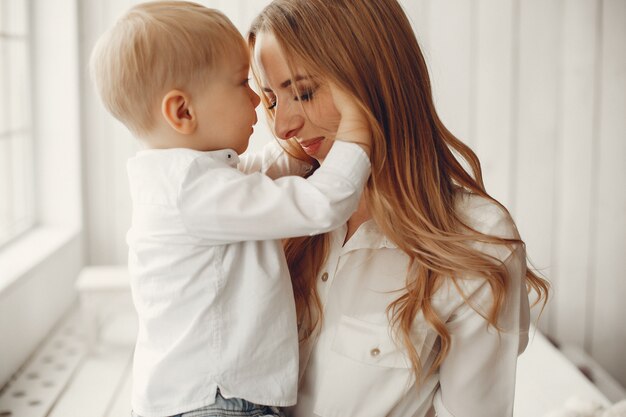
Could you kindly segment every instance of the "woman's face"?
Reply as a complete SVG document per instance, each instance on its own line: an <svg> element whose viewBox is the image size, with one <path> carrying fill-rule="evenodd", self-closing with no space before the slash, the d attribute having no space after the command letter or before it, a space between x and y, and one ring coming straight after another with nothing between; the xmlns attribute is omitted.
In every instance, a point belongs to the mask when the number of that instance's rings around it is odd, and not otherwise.
<svg viewBox="0 0 626 417"><path fill-rule="evenodd" d="M291 74L287 62L277 41L273 34L264 32L257 35L254 52L256 64L260 72L261 88L268 98L274 115L273 130L277 137L284 140L295 138L307 154L321 162L326 157L332 145L340 120L340 115L334 104L329 86L321 80L312 78L307 74L295 67L296 74Z"/></svg>

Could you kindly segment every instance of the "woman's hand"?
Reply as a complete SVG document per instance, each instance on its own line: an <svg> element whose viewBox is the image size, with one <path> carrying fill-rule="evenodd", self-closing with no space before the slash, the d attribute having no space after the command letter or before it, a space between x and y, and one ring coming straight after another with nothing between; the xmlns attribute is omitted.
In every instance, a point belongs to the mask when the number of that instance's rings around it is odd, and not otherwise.
<svg viewBox="0 0 626 417"><path fill-rule="evenodd" d="M350 94L331 83L330 88L334 103L337 110L341 116L335 139L358 144L362 147L369 156L371 145L371 129L365 113Z"/></svg>

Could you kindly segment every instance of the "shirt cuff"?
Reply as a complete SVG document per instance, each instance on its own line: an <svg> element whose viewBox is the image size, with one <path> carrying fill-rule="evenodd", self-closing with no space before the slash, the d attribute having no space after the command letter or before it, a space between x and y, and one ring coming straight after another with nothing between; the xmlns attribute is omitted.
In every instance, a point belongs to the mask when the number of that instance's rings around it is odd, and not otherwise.
<svg viewBox="0 0 626 417"><path fill-rule="evenodd" d="M369 158L361 146L354 143L336 140L330 150L320 167L325 167L325 169L330 170L343 176L359 188L364 186L369 176L371 165Z"/></svg>

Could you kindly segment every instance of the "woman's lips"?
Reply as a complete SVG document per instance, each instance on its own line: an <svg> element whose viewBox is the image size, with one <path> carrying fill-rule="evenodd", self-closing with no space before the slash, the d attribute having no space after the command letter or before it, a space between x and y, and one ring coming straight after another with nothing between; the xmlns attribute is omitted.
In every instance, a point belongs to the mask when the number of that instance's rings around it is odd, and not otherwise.
<svg viewBox="0 0 626 417"><path fill-rule="evenodd" d="M314 155L319 149L324 139L324 137L319 137L317 138L316 138L299 142L304 151L309 155Z"/></svg>

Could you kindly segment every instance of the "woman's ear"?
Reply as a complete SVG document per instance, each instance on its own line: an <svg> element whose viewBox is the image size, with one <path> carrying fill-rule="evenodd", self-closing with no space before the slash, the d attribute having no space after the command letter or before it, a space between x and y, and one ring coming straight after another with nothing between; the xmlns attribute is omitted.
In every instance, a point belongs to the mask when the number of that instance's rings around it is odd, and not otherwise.
<svg viewBox="0 0 626 417"><path fill-rule="evenodd" d="M179 90L170 90L164 97L162 101L161 110L163 116L166 121L173 129L182 134L186 135L193 134L197 128L197 119L191 107L190 97L185 93Z"/></svg>

